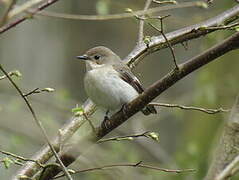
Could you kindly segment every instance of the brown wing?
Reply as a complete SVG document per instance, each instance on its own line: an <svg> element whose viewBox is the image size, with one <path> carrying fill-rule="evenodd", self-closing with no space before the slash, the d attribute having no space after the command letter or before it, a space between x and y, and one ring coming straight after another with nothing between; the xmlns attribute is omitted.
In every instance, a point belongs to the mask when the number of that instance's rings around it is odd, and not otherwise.
<svg viewBox="0 0 239 180"><path fill-rule="evenodd" d="M144 92L144 90L140 82L137 78L130 70L128 66L124 64L119 64L115 65L112 65L114 69L118 72L121 78L128 83L133 87L134 87L136 91L140 94L140 93ZM154 106L148 105L143 109L142 110L143 114L147 115L152 114L150 113L156 114L157 112Z"/></svg>
<svg viewBox="0 0 239 180"><path fill-rule="evenodd" d="M126 65L122 64L116 64L118 65L113 65L113 68L118 72L120 76L123 80L131 85L138 93L142 93L144 90L140 82L137 78Z"/></svg>

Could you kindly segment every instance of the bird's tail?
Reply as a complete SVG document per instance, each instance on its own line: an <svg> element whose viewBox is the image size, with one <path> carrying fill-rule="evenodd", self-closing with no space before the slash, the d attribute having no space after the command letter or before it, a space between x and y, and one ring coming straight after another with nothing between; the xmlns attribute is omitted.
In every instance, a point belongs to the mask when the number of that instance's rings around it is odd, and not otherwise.
<svg viewBox="0 0 239 180"><path fill-rule="evenodd" d="M157 112L154 106L152 105L148 105L143 109L141 110L144 115L157 114Z"/></svg>

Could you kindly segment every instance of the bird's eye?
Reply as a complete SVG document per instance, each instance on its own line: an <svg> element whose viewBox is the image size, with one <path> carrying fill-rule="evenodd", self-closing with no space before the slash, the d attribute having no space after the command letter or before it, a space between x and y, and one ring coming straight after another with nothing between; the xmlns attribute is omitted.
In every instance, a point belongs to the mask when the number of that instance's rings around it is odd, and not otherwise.
<svg viewBox="0 0 239 180"><path fill-rule="evenodd" d="M99 55L95 55L94 58L96 60L100 59L101 56Z"/></svg>

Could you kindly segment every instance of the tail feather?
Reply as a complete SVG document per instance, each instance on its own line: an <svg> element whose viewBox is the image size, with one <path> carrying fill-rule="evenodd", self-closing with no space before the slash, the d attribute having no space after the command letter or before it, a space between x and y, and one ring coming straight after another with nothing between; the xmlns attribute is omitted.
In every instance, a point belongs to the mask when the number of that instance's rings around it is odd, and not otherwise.
<svg viewBox="0 0 239 180"><path fill-rule="evenodd" d="M144 115L157 114L157 112L154 106L152 105L148 105L143 109L141 110Z"/></svg>

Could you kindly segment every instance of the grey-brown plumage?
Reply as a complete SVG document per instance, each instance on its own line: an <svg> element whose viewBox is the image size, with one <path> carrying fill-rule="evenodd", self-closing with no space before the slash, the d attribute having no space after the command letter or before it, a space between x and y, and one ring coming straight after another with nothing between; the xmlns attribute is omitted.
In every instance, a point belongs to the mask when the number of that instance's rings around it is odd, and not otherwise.
<svg viewBox="0 0 239 180"><path fill-rule="evenodd" d="M76 57L80 59L86 60L87 70L84 80L84 84L86 92L89 97L95 104L108 110L113 111L120 109L123 105L128 103L137 97L141 93L144 91L144 90L140 82L132 72L128 66L124 64L118 56L108 48L101 46L90 49L87 51L85 55ZM142 111L145 115L153 114L157 113L156 109L152 106L146 106Z"/></svg>

